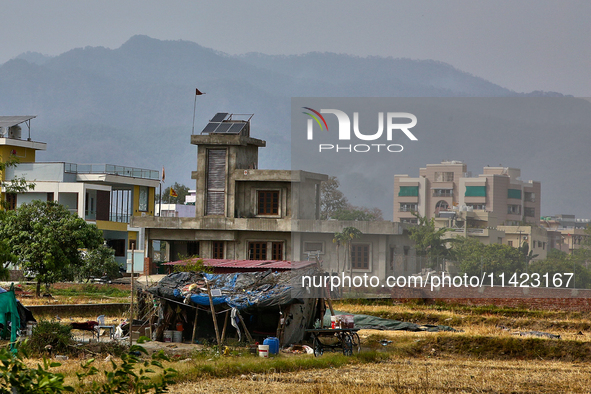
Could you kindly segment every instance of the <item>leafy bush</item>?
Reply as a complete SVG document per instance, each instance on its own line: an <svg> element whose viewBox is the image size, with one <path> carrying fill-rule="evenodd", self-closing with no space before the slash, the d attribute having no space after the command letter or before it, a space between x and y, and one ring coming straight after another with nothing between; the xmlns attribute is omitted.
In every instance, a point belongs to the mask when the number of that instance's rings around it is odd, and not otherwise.
<svg viewBox="0 0 591 394"><path fill-rule="evenodd" d="M143 347L135 345L130 348L130 354L122 354L121 359L121 364L111 361L112 371L104 371L106 381L102 383L94 382L88 384L84 381L98 373L98 369L93 366L94 358L81 365L82 372L76 372L79 382L79 387L75 388L64 384L64 374L49 372L49 368L61 366L60 363L51 362L46 359L35 368L29 368L22 360L28 355L24 348L28 346L27 342L23 342L24 347L18 344L15 346L16 355L8 347L0 348L0 394L59 394L76 391L89 392L96 394L113 394L117 393L142 394L152 393L156 394L165 393L169 385L173 383L173 377L177 375L175 370L171 368L163 368L162 361L169 359L161 352L153 354L150 361L143 361L136 354L148 353ZM146 375L161 372L153 378Z"/></svg>
<svg viewBox="0 0 591 394"><path fill-rule="evenodd" d="M30 368L24 364L23 359L27 357L27 353L18 343L15 345L16 355L7 347L0 348L0 394L50 394L68 392L74 392L74 387L64 385L64 375L60 373L50 373L48 368L60 366L60 363L50 362L46 359L43 360L43 365L38 364L36 368Z"/></svg>
<svg viewBox="0 0 591 394"><path fill-rule="evenodd" d="M173 384L173 379L176 375L176 371L171 368L164 368L161 361L169 361L162 351L153 354L150 361L144 360L143 362L137 354L143 353L147 355L147 351L142 347L134 344L130 349L130 353L121 355L122 364L118 365L112 360L112 371L103 371L107 381L101 384L95 381L86 386L83 382L87 378L98 374L98 369L92 365L94 358L82 365L83 373L77 373L78 378L84 391L99 394L108 394L123 393L144 394L149 393L153 390L154 394L166 393L168 385ZM152 367L156 367L161 372L155 379L145 375L155 373L157 371Z"/></svg>
<svg viewBox="0 0 591 394"><path fill-rule="evenodd" d="M73 340L70 325L63 325L58 322L52 322L45 320L41 320L36 327L34 327L31 337L26 343L25 349L33 353L40 354L46 352L46 346L51 345L53 353L64 353L68 352L68 347L72 344Z"/></svg>
<svg viewBox="0 0 591 394"><path fill-rule="evenodd" d="M213 269L211 267L203 265L203 260L197 256L184 256L180 255L179 257L182 261L186 263L186 265L178 265L174 266L174 272L201 272L212 273Z"/></svg>

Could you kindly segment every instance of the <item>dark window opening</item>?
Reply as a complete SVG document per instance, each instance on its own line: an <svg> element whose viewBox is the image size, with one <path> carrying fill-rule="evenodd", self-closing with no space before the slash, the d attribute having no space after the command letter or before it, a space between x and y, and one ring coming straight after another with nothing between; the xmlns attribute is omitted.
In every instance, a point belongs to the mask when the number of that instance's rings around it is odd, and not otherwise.
<svg viewBox="0 0 591 394"><path fill-rule="evenodd" d="M199 255L199 242L197 241L191 241L187 242L187 255L190 256L195 256Z"/></svg>
<svg viewBox="0 0 591 394"><path fill-rule="evenodd" d="M14 193L6 193L5 196L8 210L14 210L16 209L17 201L17 195Z"/></svg>
<svg viewBox="0 0 591 394"><path fill-rule="evenodd" d="M123 239L113 239L111 240L107 240L107 245L113 249L114 249L115 255L117 257L124 257L125 255L125 240Z"/></svg>

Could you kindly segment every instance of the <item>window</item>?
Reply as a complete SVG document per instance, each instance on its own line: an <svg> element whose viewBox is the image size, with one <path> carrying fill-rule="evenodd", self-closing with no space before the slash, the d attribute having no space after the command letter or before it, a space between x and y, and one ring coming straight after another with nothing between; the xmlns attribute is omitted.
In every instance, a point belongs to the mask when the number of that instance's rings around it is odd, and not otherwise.
<svg viewBox="0 0 591 394"><path fill-rule="evenodd" d="M248 259L251 260L265 260L267 259L266 254L267 256L267 242L249 242L248 246L249 248Z"/></svg>
<svg viewBox="0 0 591 394"><path fill-rule="evenodd" d="M131 204L132 204L131 194L131 190L127 189L113 189L110 198L109 220L114 222L129 223L132 210Z"/></svg>
<svg viewBox="0 0 591 394"><path fill-rule="evenodd" d="M54 201L54 194L53 192L49 192L48 194L47 192L47 201Z"/></svg>
<svg viewBox="0 0 591 394"><path fill-rule="evenodd" d="M524 192L524 200L528 202L535 202L535 193L531 192Z"/></svg>
<svg viewBox="0 0 591 394"><path fill-rule="evenodd" d="M283 259L283 242L273 242L272 245L272 260L282 261Z"/></svg>
<svg viewBox="0 0 591 394"><path fill-rule="evenodd" d="M304 251L305 253L310 252L318 252L322 253L324 252L323 243L324 242L304 242Z"/></svg>
<svg viewBox="0 0 591 394"><path fill-rule="evenodd" d="M125 256L125 240L123 239L114 239L110 240L107 240L107 246L112 247L110 248L114 249L114 253L116 257L120 257Z"/></svg>
<svg viewBox="0 0 591 394"><path fill-rule="evenodd" d="M418 196L418 186L400 186L400 188L398 196Z"/></svg>
<svg viewBox="0 0 591 394"><path fill-rule="evenodd" d="M444 211L449 209L449 205L446 201L442 200L438 201L435 208L436 208L436 211L439 211L444 210Z"/></svg>
<svg viewBox="0 0 591 394"><path fill-rule="evenodd" d="M508 198L517 199L521 199L521 190L519 189L508 189Z"/></svg>
<svg viewBox="0 0 591 394"><path fill-rule="evenodd" d="M415 213L418 209L418 204L416 203L400 203L400 207L399 211L402 212L408 212L415 211Z"/></svg>
<svg viewBox="0 0 591 394"><path fill-rule="evenodd" d="M222 241L213 241L212 244L212 258L215 259L224 259L224 242Z"/></svg>
<svg viewBox="0 0 591 394"><path fill-rule="evenodd" d="M471 203L473 204L468 204L466 205L473 208L473 210L486 210L486 205L484 204L477 204Z"/></svg>
<svg viewBox="0 0 591 394"><path fill-rule="evenodd" d="M486 197L486 186L466 186L465 196L468 197Z"/></svg>
<svg viewBox="0 0 591 394"><path fill-rule="evenodd" d="M513 241L508 241L508 246L512 246L511 247L513 246Z"/></svg>
<svg viewBox="0 0 591 394"><path fill-rule="evenodd" d="M17 201L17 197L16 193L6 193L5 195L6 201L8 208L8 210L14 210L16 209Z"/></svg>
<svg viewBox="0 0 591 394"><path fill-rule="evenodd" d="M531 207L525 207L524 210L524 215L527 217L535 217L535 208Z"/></svg>
<svg viewBox="0 0 591 394"><path fill-rule="evenodd" d="M369 244L353 244L351 247L351 261L353 269L369 269Z"/></svg>
<svg viewBox="0 0 591 394"><path fill-rule="evenodd" d="M508 205L508 209L507 213L516 215L521 214L521 205Z"/></svg>
<svg viewBox="0 0 591 394"><path fill-rule="evenodd" d="M258 191L258 215L279 215L279 191Z"/></svg>
<svg viewBox="0 0 591 394"><path fill-rule="evenodd" d="M139 189L139 200L138 209L140 212L144 212L148 211L148 187L146 186L140 186Z"/></svg>
<svg viewBox="0 0 591 394"><path fill-rule="evenodd" d="M433 197L452 197L453 195L453 189L433 189Z"/></svg>
<svg viewBox="0 0 591 394"><path fill-rule="evenodd" d="M454 179L454 173L452 172L435 172L434 175L434 181L437 182L452 182Z"/></svg>
<svg viewBox="0 0 591 394"><path fill-rule="evenodd" d="M416 224L418 223L418 219L416 218L400 218L400 222L403 223Z"/></svg>
<svg viewBox="0 0 591 394"><path fill-rule="evenodd" d="M199 254L199 242L197 241L188 241L187 244L187 255L190 256L198 256Z"/></svg>

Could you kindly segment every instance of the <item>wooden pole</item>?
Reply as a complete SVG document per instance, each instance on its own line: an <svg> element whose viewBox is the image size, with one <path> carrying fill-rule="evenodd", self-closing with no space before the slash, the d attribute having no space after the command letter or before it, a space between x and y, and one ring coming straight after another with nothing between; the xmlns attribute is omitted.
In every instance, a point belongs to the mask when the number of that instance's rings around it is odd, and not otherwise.
<svg viewBox="0 0 591 394"><path fill-rule="evenodd" d="M225 315L225 319L223 328L221 338L221 343L222 345L225 339L226 331L229 318L230 310L228 310Z"/></svg>
<svg viewBox="0 0 591 394"><path fill-rule="evenodd" d="M209 281L206 280L206 283L207 291L209 299L211 311L214 325L216 336L218 346L221 345L221 341L218 327L217 322L216 315L210 288Z"/></svg>
<svg viewBox="0 0 591 394"><path fill-rule="evenodd" d="M133 319L134 297L134 253L135 243L132 243L131 254L131 296L130 309L129 332L129 342L130 348L132 345L132 331Z"/></svg>
<svg viewBox="0 0 591 394"><path fill-rule="evenodd" d="M240 313L237 314L242 325L246 335L249 341L249 342L253 342L253 339L246 326L242 317Z"/></svg>
<svg viewBox="0 0 591 394"><path fill-rule="evenodd" d="M198 314L199 310L197 309L195 309L195 316L193 330L192 334L192 338L191 343L193 344L195 343L196 331L198 318Z"/></svg>

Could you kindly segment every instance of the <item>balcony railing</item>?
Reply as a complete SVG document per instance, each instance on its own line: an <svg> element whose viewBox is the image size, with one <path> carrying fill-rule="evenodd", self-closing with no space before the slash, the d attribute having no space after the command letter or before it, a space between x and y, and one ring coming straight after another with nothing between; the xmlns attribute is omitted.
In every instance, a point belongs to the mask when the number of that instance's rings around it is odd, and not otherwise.
<svg viewBox="0 0 591 394"><path fill-rule="evenodd" d="M160 179L159 171L130 167L107 164L85 164L65 163L65 172L79 174L106 174L145 179L158 180Z"/></svg>

